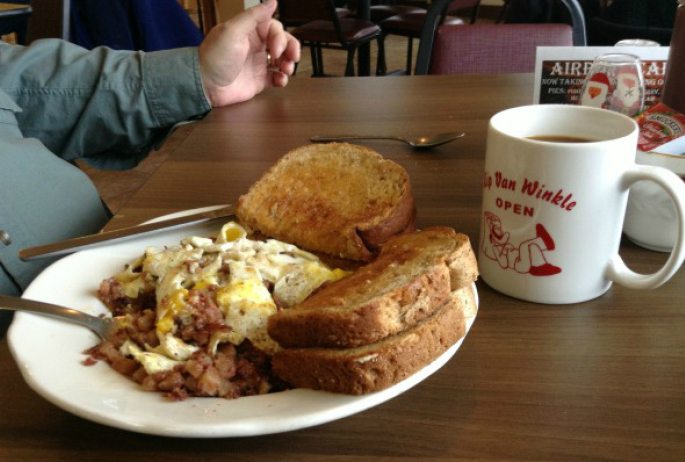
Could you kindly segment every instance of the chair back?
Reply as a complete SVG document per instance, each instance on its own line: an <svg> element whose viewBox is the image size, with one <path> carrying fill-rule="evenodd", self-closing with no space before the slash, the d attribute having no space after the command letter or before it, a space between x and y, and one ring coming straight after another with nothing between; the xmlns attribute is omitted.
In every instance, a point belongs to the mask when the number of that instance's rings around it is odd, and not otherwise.
<svg viewBox="0 0 685 462"><path fill-rule="evenodd" d="M506 0L498 22L513 23L569 23L574 27L574 46L587 46L586 29L586 18L596 16L599 12L600 5L596 3L598 0Z"/></svg>
<svg viewBox="0 0 685 462"><path fill-rule="evenodd" d="M451 0L444 13L447 14L466 9L472 9L470 24L474 24L477 18L481 0Z"/></svg>
<svg viewBox="0 0 685 462"><path fill-rule="evenodd" d="M469 26L447 25L439 26L435 39L432 58L428 74L480 74L525 73L534 71L537 46L572 46L572 27L566 24L476 24Z"/></svg>
<svg viewBox="0 0 685 462"><path fill-rule="evenodd" d="M427 11L420 38L415 70L415 74L424 75L428 72L435 34L438 25L442 23L449 8L451 3L457 0L433 0Z"/></svg>
<svg viewBox="0 0 685 462"><path fill-rule="evenodd" d="M461 9L470 8L480 5L480 0L451 0L448 7L448 12L456 11Z"/></svg>
<svg viewBox="0 0 685 462"><path fill-rule="evenodd" d="M450 13L461 10L469 8L477 8L480 6L481 0L451 0L448 5L446 9L447 12Z"/></svg>
<svg viewBox="0 0 685 462"><path fill-rule="evenodd" d="M596 17L589 20L588 25L588 31L590 43L594 46L612 46L622 39L632 39L636 38L650 40L654 41L663 46L669 46L672 39L673 29L653 27L634 26L619 24Z"/></svg>
<svg viewBox="0 0 685 462"><path fill-rule="evenodd" d="M451 7L452 2L456 2L458 0L433 0L426 17L420 39L419 48L415 70L415 74L420 75L424 75L428 73L430 66L436 32L441 23L441 19L444 19L445 12ZM557 0L567 7L572 19L572 42L568 45L581 46L586 46L587 42L586 33L586 27L582 8L577 0ZM474 27L475 24L460 27Z"/></svg>
<svg viewBox="0 0 685 462"><path fill-rule="evenodd" d="M316 20L331 20L334 16L337 17L333 0L279 0L278 4L279 20L287 27L302 25L308 22Z"/></svg>
<svg viewBox="0 0 685 462"><path fill-rule="evenodd" d="M578 0L560 0L567 9L571 17L573 32L573 46L587 46L587 31L583 9Z"/></svg>

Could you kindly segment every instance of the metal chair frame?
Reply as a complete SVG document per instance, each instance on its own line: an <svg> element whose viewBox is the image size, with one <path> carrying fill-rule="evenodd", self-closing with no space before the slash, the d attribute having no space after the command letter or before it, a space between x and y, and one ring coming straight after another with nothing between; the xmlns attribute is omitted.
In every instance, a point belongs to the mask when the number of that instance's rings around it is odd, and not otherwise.
<svg viewBox="0 0 685 462"><path fill-rule="evenodd" d="M419 48L415 70L415 75L427 75L430 68L431 57L436 33L437 29L440 24L440 19L451 0L434 0L428 11L420 39ZM577 0L559 0L567 7L571 15L573 32L573 40L574 46L587 46L587 37L586 26L582 8Z"/></svg>
<svg viewBox="0 0 685 462"><path fill-rule="evenodd" d="M326 17L322 17L323 10L319 6L318 13L314 12L307 20L309 21L322 20L331 21L333 25L336 37L338 43L325 43L317 41L303 40L300 39L301 44L310 48L313 72L313 77L325 77L322 49L326 49L347 50L347 56L345 76L355 76L355 54L358 47L370 41L381 37L381 32L379 28L378 33L371 34L362 40L351 42L346 40L342 32L341 19L337 13L335 4L333 0L325 0ZM293 24L293 17L289 16L288 7L293 3L289 3L285 0L279 0L279 15L282 22L286 25ZM297 3L301 9L306 2L302 0L291 0ZM379 51L383 46L382 41L378 40Z"/></svg>
<svg viewBox="0 0 685 462"><path fill-rule="evenodd" d="M440 25L444 23L450 11L450 5L453 0L433 0L427 11L422 30L418 38L422 41L427 27L433 26L434 30ZM404 75L410 75L413 58L413 42L414 36L408 36L406 64ZM379 49L377 68L377 75L386 75L386 70L385 55ZM472 11L470 24L474 24L477 20L481 2L479 0ZM391 34L383 32L383 42L386 36Z"/></svg>

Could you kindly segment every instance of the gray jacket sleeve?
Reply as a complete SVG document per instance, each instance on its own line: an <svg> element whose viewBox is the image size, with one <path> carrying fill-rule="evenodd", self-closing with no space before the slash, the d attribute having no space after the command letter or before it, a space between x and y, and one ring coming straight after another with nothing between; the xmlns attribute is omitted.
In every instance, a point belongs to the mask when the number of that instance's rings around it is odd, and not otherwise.
<svg viewBox="0 0 685 462"><path fill-rule="evenodd" d="M177 49L150 53L114 50L102 47L89 51L65 41L49 39L37 41L27 47L0 44L0 89L4 90L23 111L16 116L24 137L38 139L51 151L65 160L84 159L96 167L114 169L134 168L168 132L175 123L205 114L211 109L203 93L196 48Z"/></svg>
<svg viewBox="0 0 685 462"><path fill-rule="evenodd" d="M50 261L22 262L16 253L23 248L98 231L107 222L107 216L95 188L86 175L68 161L83 157L97 166L122 169L134 166L174 124L205 113L210 109L202 89L197 59L197 49L191 48L149 53L118 51L102 48L89 51L60 40L41 40L28 47L0 44L0 230L8 237L0 242L0 293L19 294Z"/></svg>
<svg viewBox="0 0 685 462"><path fill-rule="evenodd" d="M86 175L76 167L54 155L38 140L24 137L17 123L17 116L21 114L21 109L7 95L0 91L0 228L5 238L0 244L0 293L16 294L24 290L34 278L51 260L40 260L32 262L23 262L18 257L18 252L23 248L76 236L81 234L97 232L107 221L107 216L95 188Z"/></svg>

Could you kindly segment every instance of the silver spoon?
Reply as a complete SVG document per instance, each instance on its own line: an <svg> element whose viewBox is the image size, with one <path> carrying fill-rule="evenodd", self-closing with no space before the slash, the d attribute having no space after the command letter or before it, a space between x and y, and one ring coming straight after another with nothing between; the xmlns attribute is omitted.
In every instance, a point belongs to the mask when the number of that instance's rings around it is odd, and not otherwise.
<svg viewBox="0 0 685 462"><path fill-rule="evenodd" d="M442 145L465 136L465 133L448 132L426 137L417 137L409 138L390 136L368 136L364 135L354 136L350 135L332 136L313 136L309 139L313 142L330 142L339 141L362 140L394 140L403 142L417 149L426 149Z"/></svg>
<svg viewBox="0 0 685 462"><path fill-rule="evenodd" d="M40 314L78 324L88 328L104 340L108 339L119 327L121 318L117 317L98 317L86 314L80 311L48 303L31 300L15 297L0 295L0 309L19 311L26 311Z"/></svg>

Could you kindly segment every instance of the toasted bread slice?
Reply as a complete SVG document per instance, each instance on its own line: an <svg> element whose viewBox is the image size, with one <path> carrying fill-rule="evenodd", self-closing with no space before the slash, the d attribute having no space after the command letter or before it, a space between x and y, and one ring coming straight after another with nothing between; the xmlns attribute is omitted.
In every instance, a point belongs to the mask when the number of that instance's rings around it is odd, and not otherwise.
<svg viewBox="0 0 685 462"><path fill-rule="evenodd" d="M354 347L371 343L409 328L430 315L449 300L451 292L461 287L469 286L477 279L477 264L468 237L447 227L435 227L398 236L384 244L377 259L344 278L326 285L299 305L280 311L268 319L268 334L283 347Z"/></svg>
<svg viewBox="0 0 685 462"><path fill-rule="evenodd" d="M238 200L236 214L240 221L271 237L295 244L309 251L320 252L351 260L368 261L374 256L377 247L393 236L415 228L416 212L408 175L402 167L391 161L383 159L376 151L360 146L343 143L306 145L289 152L273 166Z"/></svg>
<svg viewBox="0 0 685 462"><path fill-rule="evenodd" d="M421 369L437 358L464 336L466 327L466 318L474 316L477 308L471 286L459 289L453 293L447 303L429 317L423 320L412 328L372 344L350 349L316 348L281 349L272 359L273 371L278 377L296 387L307 388L356 395L364 394L385 389L403 380Z"/></svg>

